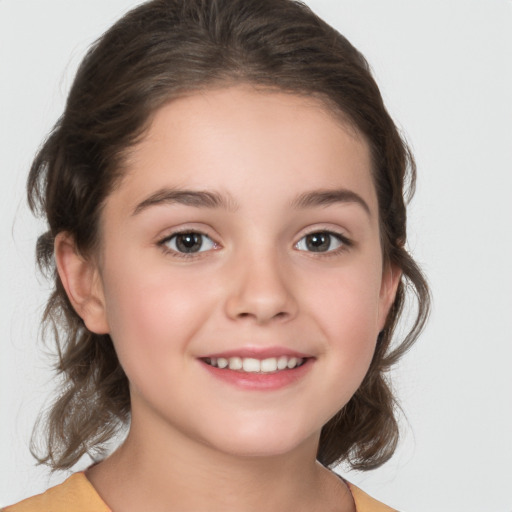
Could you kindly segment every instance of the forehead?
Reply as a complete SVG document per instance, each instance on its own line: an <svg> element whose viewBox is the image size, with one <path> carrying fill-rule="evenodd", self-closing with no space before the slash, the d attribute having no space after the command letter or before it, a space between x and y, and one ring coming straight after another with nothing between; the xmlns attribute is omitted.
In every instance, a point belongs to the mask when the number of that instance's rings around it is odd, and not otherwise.
<svg viewBox="0 0 512 512"><path fill-rule="evenodd" d="M320 99L277 91L259 90L247 85L203 91L174 100L160 108L154 115L143 138L128 154L125 162L124 177L119 188L129 202L134 203L143 195L164 186L203 189L245 190L248 184L253 195L259 190L264 196L272 188L296 194L299 190L344 187L355 188L370 204L376 200L370 171L371 161L369 147L362 135L337 112L335 113Z"/></svg>

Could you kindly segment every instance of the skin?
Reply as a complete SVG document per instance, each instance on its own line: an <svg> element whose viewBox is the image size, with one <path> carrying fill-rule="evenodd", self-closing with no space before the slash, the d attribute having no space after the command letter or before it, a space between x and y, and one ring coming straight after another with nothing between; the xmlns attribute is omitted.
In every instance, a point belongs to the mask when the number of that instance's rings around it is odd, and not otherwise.
<svg viewBox="0 0 512 512"><path fill-rule="evenodd" d="M63 232L56 239L56 255L59 272L73 305L91 331L110 334L130 384L133 419L127 440L113 455L87 472L89 479L113 511L162 510L291 510L355 510L346 485L314 460L322 426L352 397L365 375L401 276L396 269L383 267L379 233L377 198L371 176L369 147L361 135L329 114L319 101L279 92L261 92L246 85L208 91L174 101L157 111L146 135L128 156L124 178L108 198L102 213L100 251L87 259L77 254L71 237ZM277 346L309 355L309 367L297 381L273 390L245 389L213 377L200 358L215 353ZM221 195L225 204L204 206L162 199L162 191L205 191ZM190 255L177 254L172 237L176 230L206 234L201 251ZM332 231L331 248L321 253L309 250L305 235ZM345 192L328 204L296 204L304 194L341 190Z"/></svg>

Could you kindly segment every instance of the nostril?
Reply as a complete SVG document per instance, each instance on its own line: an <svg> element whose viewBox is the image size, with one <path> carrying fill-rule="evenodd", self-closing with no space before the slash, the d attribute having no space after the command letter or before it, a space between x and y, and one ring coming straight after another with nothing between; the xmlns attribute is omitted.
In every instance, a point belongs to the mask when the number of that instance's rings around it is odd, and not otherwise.
<svg viewBox="0 0 512 512"><path fill-rule="evenodd" d="M283 319L287 317L288 317L288 313L284 311L283 312L279 312L271 316L272 319ZM258 316L257 314L253 314L248 312L242 312L237 315L239 319L240 318L244 318L253 317L257 318Z"/></svg>

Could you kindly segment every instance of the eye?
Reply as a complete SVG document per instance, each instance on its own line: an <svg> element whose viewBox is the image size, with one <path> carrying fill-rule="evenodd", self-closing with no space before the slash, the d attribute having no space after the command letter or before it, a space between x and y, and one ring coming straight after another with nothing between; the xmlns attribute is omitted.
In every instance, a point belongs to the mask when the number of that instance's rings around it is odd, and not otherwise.
<svg viewBox="0 0 512 512"><path fill-rule="evenodd" d="M341 248L344 246L349 246L350 242L346 238L339 234L326 231L320 231L318 232L310 233L299 240L295 246L295 248L301 251L316 252L330 252Z"/></svg>
<svg viewBox="0 0 512 512"><path fill-rule="evenodd" d="M168 249L175 252L185 254L189 254L202 252L214 249L217 246L215 242L205 234L197 232L180 232L182 233L177 233L161 241L160 244L164 246Z"/></svg>

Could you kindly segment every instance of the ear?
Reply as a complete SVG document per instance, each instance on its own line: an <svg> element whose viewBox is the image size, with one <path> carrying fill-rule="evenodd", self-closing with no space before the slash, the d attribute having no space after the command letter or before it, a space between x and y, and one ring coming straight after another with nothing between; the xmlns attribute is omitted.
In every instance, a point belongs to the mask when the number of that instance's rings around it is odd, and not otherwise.
<svg viewBox="0 0 512 512"><path fill-rule="evenodd" d="M378 317L379 332L384 328L388 315L396 296L397 289L401 279L402 274L402 270L395 265L387 264L384 268L382 277L379 304L379 319Z"/></svg>
<svg viewBox="0 0 512 512"><path fill-rule="evenodd" d="M55 237L54 251L57 269L58 273L67 295L75 311L82 319L89 330L97 334L107 334L109 330L106 314L104 294L101 279L97 265L92 259L88 259L79 254L73 237L69 233L61 232Z"/></svg>

